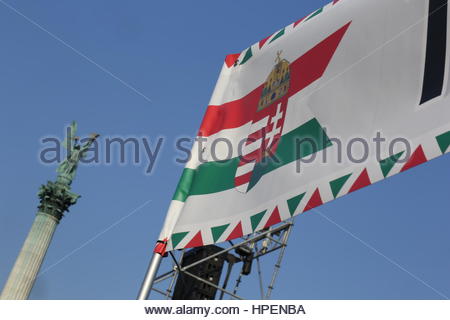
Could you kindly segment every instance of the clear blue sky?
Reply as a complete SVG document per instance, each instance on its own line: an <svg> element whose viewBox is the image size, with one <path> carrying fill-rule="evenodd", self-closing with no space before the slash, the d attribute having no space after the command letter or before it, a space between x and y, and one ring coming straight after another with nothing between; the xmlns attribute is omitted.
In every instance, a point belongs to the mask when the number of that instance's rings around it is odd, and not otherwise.
<svg viewBox="0 0 450 320"><path fill-rule="evenodd" d="M0 76L0 134L3 138L0 172L0 287L4 283L33 220L38 203L37 194L39 185L54 178L56 166L42 165L38 159L41 138L47 135L63 137L63 126L77 119L81 136L95 131L107 136L165 137L165 142L152 176L144 174L147 163L120 165L116 161L110 165L82 166L72 190L83 196L62 221L58 228L43 267L44 272L38 279L31 295L32 299L134 299L136 295L182 167L173 161L177 153L174 148L174 140L182 135L194 136L202 118L226 54L238 52L275 31L324 5L327 1L314 0L302 1L119 1L41 1L37 2L0 0L1 71ZM296 219L296 224L273 298L280 299L439 299L450 295L450 158L445 156L424 165L323 206ZM257 282L248 283L240 293L245 297L258 298Z"/></svg>

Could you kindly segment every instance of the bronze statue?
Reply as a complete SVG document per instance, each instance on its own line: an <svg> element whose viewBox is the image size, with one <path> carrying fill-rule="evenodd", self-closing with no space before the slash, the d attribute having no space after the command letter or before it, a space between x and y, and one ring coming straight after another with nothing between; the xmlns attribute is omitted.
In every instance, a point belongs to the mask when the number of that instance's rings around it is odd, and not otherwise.
<svg viewBox="0 0 450 320"><path fill-rule="evenodd" d="M80 161L86 154L89 150L90 147L100 134L92 133L84 145L80 145L80 138L76 136L77 125L75 121L73 121L70 126L70 131L63 144L67 150L67 158L61 163L57 169L58 175L58 179L70 185L74 178Z"/></svg>

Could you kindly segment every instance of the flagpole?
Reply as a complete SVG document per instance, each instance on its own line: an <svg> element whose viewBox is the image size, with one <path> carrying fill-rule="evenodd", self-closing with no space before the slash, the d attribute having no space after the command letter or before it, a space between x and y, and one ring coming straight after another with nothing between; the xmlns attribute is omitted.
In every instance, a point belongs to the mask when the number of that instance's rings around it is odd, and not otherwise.
<svg viewBox="0 0 450 320"><path fill-rule="evenodd" d="M167 237L163 240L157 240L155 248L153 252L153 256L149 264L145 277L143 281L138 295L137 300L147 300L152 288L153 284L155 278L161 263L163 257L167 256L166 247L167 249Z"/></svg>
<svg viewBox="0 0 450 320"><path fill-rule="evenodd" d="M143 281L138 295L137 300L147 300L149 296L155 278L160 265L163 256L161 254L157 253L153 253L153 256L149 264L145 277Z"/></svg>

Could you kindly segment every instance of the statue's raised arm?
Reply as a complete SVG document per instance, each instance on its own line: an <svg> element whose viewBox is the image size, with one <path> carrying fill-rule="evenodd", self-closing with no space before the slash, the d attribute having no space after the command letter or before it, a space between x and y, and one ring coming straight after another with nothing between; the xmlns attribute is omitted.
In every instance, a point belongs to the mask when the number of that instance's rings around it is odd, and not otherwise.
<svg viewBox="0 0 450 320"><path fill-rule="evenodd" d="M68 134L63 143L64 146L67 150L67 156L65 160L60 164L57 170L58 174L58 180L70 186L74 178L80 161L86 154L91 146L99 135L97 134L91 134L87 141L84 145L80 145L80 138L76 136L77 125L74 120L69 127Z"/></svg>

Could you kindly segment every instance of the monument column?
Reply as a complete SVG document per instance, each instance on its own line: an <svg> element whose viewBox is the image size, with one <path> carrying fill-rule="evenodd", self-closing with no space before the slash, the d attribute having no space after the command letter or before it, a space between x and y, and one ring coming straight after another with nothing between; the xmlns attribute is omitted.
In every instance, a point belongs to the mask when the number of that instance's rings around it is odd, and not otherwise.
<svg viewBox="0 0 450 320"><path fill-rule="evenodd" d="M55 182L50 181L45 185L41 185L38 195L40 199L40 204L32 226L19 254L1 294L0 299L20 300L27 299L32 289L45 256L50 244L57 225L71 205L75 204L77 200L80 196L70 191L70 186L75 176L78 164L98 136L97 134L93 134L82 147L79 143L79 138L74 136L76 129L76 124L74 121L71 126L66 139L66 143L68 151L67 158L60 165L57 170L58 176ZM73 147L71 140L74 140Z"/></svg>
<svg viewBox="0 0 450 320"><path fill-rule="evenodd" d="M1 295L1 299L7 299L20 300L27 299L30 293L52 238L57 225L59 221L52 216L42 212L38 212L29 233L19 254Z"/></svg>

